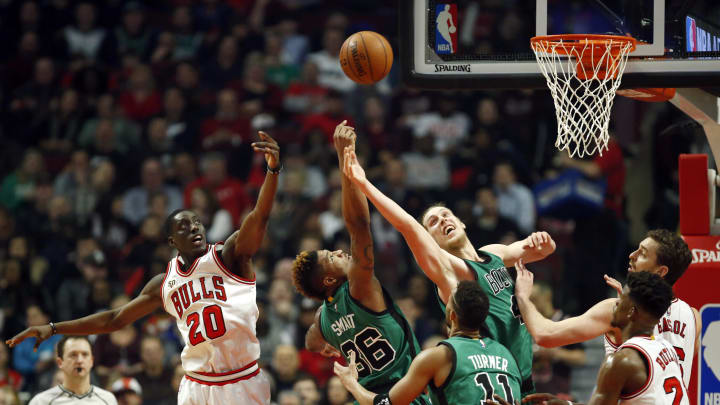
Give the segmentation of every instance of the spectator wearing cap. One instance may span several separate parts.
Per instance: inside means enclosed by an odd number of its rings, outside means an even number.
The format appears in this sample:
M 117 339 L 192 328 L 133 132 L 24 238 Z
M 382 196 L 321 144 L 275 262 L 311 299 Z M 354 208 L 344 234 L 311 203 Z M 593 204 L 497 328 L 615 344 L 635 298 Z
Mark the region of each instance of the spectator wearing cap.
M 30 401 L 29 405 L 60 405 L 71 404 L 94 405 L 117 405 L 117 400 L 112 393 L 90 383 L 90 377 L 94 361 L 90 342 L 86 336 L 64 336 L 57 342 L 57 349 L 56 362 L 63 375 L 62 383 L 38 394 Z
M 113 382 L 110 389 L 117 399 L 118 405 L 141 405 L 143 402 L 142 388 L 140 384 L 135 378 L 129 377 L 122 377 Z
M 87 308 L 90 302 L 93 289 L 95 283 L 106 279 L 108 275 L 107 261 L 104 253 L 100 250 L 96 250 L 81 259 L 79 267 L 82 278 L 78 279 L 68 279 L 62 282 L 57 293 L 57 309 L 58 321 L 73 319 L 80 317 L 98 308 Z

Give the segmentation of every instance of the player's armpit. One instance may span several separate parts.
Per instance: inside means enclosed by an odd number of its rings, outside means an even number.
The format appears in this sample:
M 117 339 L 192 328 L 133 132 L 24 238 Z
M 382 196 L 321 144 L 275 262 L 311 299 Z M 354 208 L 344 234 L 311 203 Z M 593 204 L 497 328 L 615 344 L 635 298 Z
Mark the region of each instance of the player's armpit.
M 616 405 L 618 402 L 623 392 L 628 393 L 636 391 L 640 388 L 647 377 L 646 366 L 638 353 L 634 349 L 624 348 L 606 358 L 598 373 L 597 388 L 587 405 Z
M 595 305 L 582 315 L 555 322 L 546 319 L 541 327 L 536 327 L 530 324 L 534 322 L 523 314 L 526 323 L 533 337 L 540 346 L 547 347 L 554 347 L 587 341 L 610 331 L 613 309 L 616 299 L 611 298 L 602 301 Z
M 448 366 L 452 367 L 452 354 L 447 346 L 441 345 L 429 349 L 423 350 L 412 362 L 406 374 L 390 389 L 389 396 L 393 405 L 405 405 L 409 404 L 423 392 L 433 378 L 436 384 L 442 385 L 444 377 L 442 382 L 436 379 L 436 374 L 444 374 L 445 379 L 449 373 Z

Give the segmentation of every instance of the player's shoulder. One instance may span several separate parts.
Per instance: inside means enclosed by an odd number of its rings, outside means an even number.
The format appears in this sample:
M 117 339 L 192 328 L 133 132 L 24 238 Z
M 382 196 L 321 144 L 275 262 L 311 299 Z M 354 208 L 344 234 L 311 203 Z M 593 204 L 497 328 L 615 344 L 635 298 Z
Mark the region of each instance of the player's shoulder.
M 117 405 L 117 400 L 114 394 L 111 392 L 97 386 L 93 386 L 93 394 L 96 395 L 105 402 L 109 405 Z
M 50 403 L 54 399 L 58 398 L 64 394 L 64 391 L 57 385 L 37 394 L 33 397 L 29 403 L 29 405 L 41 405 Z
M 652 362 L 650 359 L 644 360 L 643 357 L 647 355 L 645 350 L 638 344 L 633 344 L 629 345 L 623 345 L 614 353 L 608 356 L 606 360 L 606 366 L 614 372 L 625 373 L 633 373 L 645 370 L 647 361 L 649 367 L 652 367 Z

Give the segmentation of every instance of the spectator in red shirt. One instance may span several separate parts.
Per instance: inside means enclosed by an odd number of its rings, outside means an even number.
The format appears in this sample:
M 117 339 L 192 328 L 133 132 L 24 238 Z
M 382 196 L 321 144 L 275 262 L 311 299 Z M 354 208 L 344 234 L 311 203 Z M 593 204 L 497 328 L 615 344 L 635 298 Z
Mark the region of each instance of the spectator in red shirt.
M 21 374 L 9 367 L 8 363 L 10 359 L 8 348 L 4 342 L 0 340 L 0 387 L 5 386 L 9 386 L 16 391 L 19 391 L 23 383 L 23 379 Z
M 238 227 L 243 213 L 250 205 L 250 199 L 245 190 L 244 183 L 237 179 L 229 176 L 227 172 L 227 162 L 225 157 L 219 153 L 210 153 L 203 157 L 201 164 L 202 176 L 189 184 L 185 189 L 184 194 L 184 203 L 185 207 L 190 207 L 192 194 L 193 190 L 198 187 L 205 187 L 213 190 L 220 206 L 229 212 L 233 219 L 233 223 Z
M 339 91 L 330 90 L 324 100 L 324 112 L 307 116 L 304 120 L 303 125 L 301 130 L 301 134 L 304 138 L 312 132 L 318 130 L 324 134 L 330 144 L 333 142 L 333 133 L 338 122 L 347 121 L 347 126 L 354 126 L 351 117 L 345 113 L 345 108 L 343 100 L 343 96 Z
M 129 88 L 120 95 L 119 100 L 119 104 L 124 112 L 126 117 L 134 120 L 141 121 L 148 119 L 162 110 L 162 98 L 159 92 L 155 90 L 154 82 L 151 69 L 144 65 L 139 65 L 134 68 L 129 80 Z
M 229 147 L 236 147 L 250 139 L 250 120 L 241 116 L 236 93 L 232 90 L 228 89 L 224 89 L 219 92 L 217 96 L 217 110 L 215 116 L 204 121 L 201 127 L 201 145 L 203 150 L 225 150 Z

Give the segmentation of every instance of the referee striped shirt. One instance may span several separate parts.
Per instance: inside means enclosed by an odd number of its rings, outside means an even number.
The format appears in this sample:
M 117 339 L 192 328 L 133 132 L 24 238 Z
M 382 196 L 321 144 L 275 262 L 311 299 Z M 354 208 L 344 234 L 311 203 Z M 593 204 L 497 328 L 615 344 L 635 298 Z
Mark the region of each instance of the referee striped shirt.
M 38 394 L 30 401 L 28 405 L 67 405 L 71 404 L 88 405 L 117 405 L 117 401 L 114 395 L 110 392 L 96 386 L 91 385 L 89 391 L 82 395 L 78 395 L 68 390 L 61 385 L 56 386 Z

